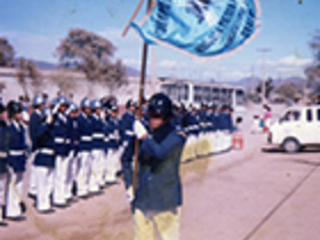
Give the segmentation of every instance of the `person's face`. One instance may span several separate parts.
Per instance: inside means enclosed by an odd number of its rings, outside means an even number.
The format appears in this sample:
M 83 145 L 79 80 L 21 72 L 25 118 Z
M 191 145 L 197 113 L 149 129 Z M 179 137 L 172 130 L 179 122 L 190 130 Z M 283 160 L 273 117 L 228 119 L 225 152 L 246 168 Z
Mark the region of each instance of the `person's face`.
M 20 113 L 22 112 L 18 113 L 13 116 L 13 120 L 17 121 L 21 121 L 22 119 L 22 113 Z
M 72 118 L 76 118 L 77 114 L 77 111 L 71 111 L 70 114 L 71 119 Z
M 117 112 L 116 111 L 112 111 L 111 110 L 110 115 L 112 118 L 116 118 L 117 116 Z
M 161 126 L 165 123 L 162 116 L 158 115 L 150 115 L 149 118 L 149 124 L 150 128 L 154 130 L 155 129 L 159 128 Z
M 84 108 L 83 111 L 86 115 L 90 115 L 91 113 L 91 109 L 87 107 L 88 108 Z
M 102 110 L 101 108 L 96 108 L 98 109 L 95 109 L 94 113 L 95 111 L 95 115 L 96 114 L 99 116 L 101 114 Z
M 41 111 L 45 108 L 45 104 L 41 104 L 39 107 L 40 112 Z
M 67 105 L 63 104 L 64 105 L 61 105 L 59 109 L 61 113 L 65 113 L 65 112 L 67 109 Z
M 0 120 L 4 120 L 4 114 L 6 113 L 2 112 L 0 114 Z

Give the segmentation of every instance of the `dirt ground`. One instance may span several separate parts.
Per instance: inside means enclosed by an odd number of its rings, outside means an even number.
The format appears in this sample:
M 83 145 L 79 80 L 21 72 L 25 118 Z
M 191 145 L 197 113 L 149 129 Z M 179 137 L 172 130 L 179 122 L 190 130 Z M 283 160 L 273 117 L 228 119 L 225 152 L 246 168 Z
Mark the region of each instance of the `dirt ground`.
M 315 150 L 308 150 L 302 153 L 290 155 L 277 151 L 262 152 L 261 147 L 266 143 L 266 136 L 262 134 L 249 134 L 251 115 L 260 109 L 251 107 L 242 128 L 244 132 L 245 146 L 243 150 L 236 150 L 226 153 L 196 160 L 181 165 L 181 173 L 183 181 L 184 202 L 182 207 L 181 234 L 182 240 L 195 240 L 199 239 L 210 240 L 282 240 L 286 239 L 295 240 L 319 240 L 320 231 L 318 227 L 320 220 L 320 196 L 318 186 L 320 179 L 320 153 Z M 129 240 L 133 239 L 133 223 L 129 205 L 126 201 L 123 184 L 119 184 L 104 189 L 103 194 L 84 200 L 79 200 L 66 209 L 56 209 L 56 213 L 49 215 L 41 215 L 37 213 L 30 198 L 25 197 L 28 207 L 27 220 L 23 222 L 9 222 L 8 228 L 0 228 L 0 240 L 91 240 L 114 239 Z M 275 111 L 275 116 L 281 112 L 281 107 Z

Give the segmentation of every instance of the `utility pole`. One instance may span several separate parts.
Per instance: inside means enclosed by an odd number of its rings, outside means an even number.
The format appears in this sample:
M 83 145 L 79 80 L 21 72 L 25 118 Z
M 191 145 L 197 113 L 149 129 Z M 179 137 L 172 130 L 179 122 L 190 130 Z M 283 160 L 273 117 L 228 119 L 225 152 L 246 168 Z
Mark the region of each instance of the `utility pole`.
M 266 82 L 265 75 L 265 63 L 266 53 L 271 52 L 271 49 L 269 48 L 260 48 L 262 49 L 257 49 L 257 51 L 262 53 L 262 60 L 263 58 L 262 67 L 262 85 L 261 89 L 262 95 L 262 104 L 265 104 L 266 103 L 265 94 L 266 96 L 266 91 L 265 80 Z

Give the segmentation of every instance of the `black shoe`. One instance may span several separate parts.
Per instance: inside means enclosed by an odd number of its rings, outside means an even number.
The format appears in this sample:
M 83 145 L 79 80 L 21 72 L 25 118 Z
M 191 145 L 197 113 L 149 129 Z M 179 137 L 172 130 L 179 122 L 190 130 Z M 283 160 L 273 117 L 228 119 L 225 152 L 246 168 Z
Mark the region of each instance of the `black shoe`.
M 72 197 L 68 199 L 67 200 L 68 205 L 70 203 L 75 203 L 79 201 L 75 198 L 73 197 Z
M 68 207 L 68 204 L 53 204 L 53 206 L 59 208 L 63 209 Z
M 8 220 L 19 222 L 26 220 L 26 217 L 21 215 L 22 216 L 11 217 L 7 217 Z
M 90 196 L 88 195 L 84 195 L 83 196 L 79 196 L 77 197 L 83 200 L 86 200 L 90 198 Z
M 0 221 L 0 227 L 7 227 L 8 225 L 9 224 L 3 221 Z
M 121 177 L 123 175 L 123 171 L 121 170 L 119 171 L 117 171 L 116 176 L 117 177 Z
M 34 200 L 36 200 L 36 195 L 31 193 L 28 193 L 28 197 Z
M 38 211 L 40 214 L 50 214 L 55 212 L 55 210 L 51 208 L 50 209 Z

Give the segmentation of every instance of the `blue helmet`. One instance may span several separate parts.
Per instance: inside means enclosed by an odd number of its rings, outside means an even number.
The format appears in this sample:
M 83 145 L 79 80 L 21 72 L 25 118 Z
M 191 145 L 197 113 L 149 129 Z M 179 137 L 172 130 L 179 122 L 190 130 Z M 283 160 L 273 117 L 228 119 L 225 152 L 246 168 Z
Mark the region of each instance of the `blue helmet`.
M 94 110 L 100 108 L 102 108 L 102 104 L 101 101 L 97 100 L 93 100 L 92 102 L 91 100 L 91 109 Z
M 133 106 L 136 107 L 137 107 L 136 101 L 135 103 L 132 99 L 129 99 L 126 104 L 126 109 L 127 109 Z
M 173 105 L 171 99 L 166 95 L 162 93 L 158 93 L 154 95 L 150 98 L 148 110 L 149 115 L 160 115 L 164 117 L 165 118 L 171 117 L 173 114 Z
M 21 104 L 20 103 L 13 100 L 11 100 L 7 105 L 7 109 L 9 117 L 10 118 L 12 118 L 15 114 L 20 113 L 23 111 L 23 108 Z
M 45 104 L 45 99 L 40 95 L 38 95 L 34 97 L 32 102 L 32 106 L 35 107 L 39 107 L 40 105 Z
M 85 97 L 81 102 L 80 107 L 81 105 L 82 110 L 84 108 L 91 108 L 91 103 L 89 98 Z
M 69 101 L 66 97 L 62 96 L 61 95 L 58 99 L 58 104 L 63 105 L 67 105 L 68 106 L 69 105 Z
M 74 102 L 70 102 L 68 110 L 69 112 L 78 111 L 78 107 Z

